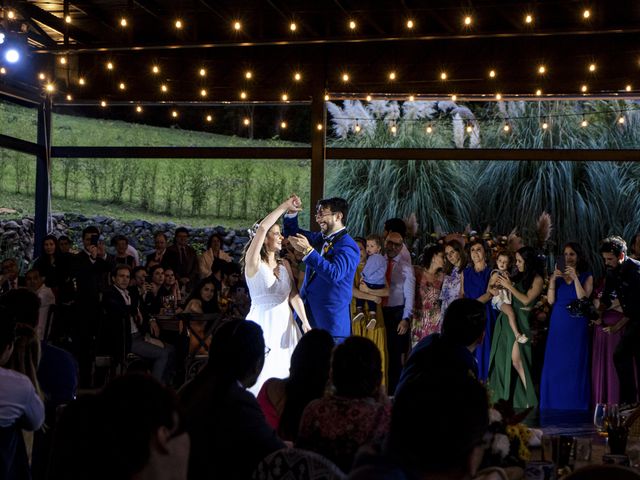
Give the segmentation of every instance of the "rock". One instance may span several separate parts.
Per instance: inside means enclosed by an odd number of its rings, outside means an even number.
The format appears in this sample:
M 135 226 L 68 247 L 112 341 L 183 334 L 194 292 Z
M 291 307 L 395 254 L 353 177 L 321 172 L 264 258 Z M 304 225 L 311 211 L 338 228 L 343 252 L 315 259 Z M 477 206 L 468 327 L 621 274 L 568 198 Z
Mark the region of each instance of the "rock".
M 16 230 L 20 228 L 20 227 L 16 221 L 11 220 L 6 222 L 5 221 L 4 226 L 5 230 L 9 229 L 14 230 Z

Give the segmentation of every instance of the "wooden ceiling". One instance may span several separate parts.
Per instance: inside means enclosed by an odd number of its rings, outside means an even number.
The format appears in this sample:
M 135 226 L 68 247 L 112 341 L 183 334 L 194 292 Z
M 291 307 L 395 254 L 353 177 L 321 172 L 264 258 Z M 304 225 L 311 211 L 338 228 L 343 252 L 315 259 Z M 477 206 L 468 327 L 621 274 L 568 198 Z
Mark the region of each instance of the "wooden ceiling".
M 76 102 L 116 102 L 281 101 L 284 93 L 288 101 L 305 101 L 322 91 L 352 95 L 383 94 L 396 96 L 443 95 L 534 95 L 538 89 L 545 95 L 582 95 L 584 85 L 589 95 L 633 95 L 640 90 L 640 3 L 636 1 L 459 1 L 256 0 L 137 0 L 117 1 L 99 0 L 67 1 L 57 0 L 4 1 L 2 26 L 6 30 L 26 30 L 32 50 L 27 67 L 7 66 L 1 82 L 20 82 L 42 88 L 49 82 L 55 85 L 55 102 L 64 103 L 68 94 Z M 14 19 L 8 19 L 8 10 L 14 11 Z

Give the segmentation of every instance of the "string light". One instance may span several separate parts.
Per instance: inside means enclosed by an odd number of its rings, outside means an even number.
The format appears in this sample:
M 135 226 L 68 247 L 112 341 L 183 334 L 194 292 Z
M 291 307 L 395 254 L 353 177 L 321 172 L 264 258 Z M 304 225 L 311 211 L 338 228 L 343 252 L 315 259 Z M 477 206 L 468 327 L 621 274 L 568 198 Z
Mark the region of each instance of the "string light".
M 496 73 L 495 70 L 490 70 L 489 72 L 489 76 L 490 78 L 494 78 L 496 77 Z
M 181 20 L 179 18 L 177 21 L 176 19 L 174 26 L 175 24 L 176 29 L 181 29 L 183 28 L 183 24 Z
M 391 132 L 394 136 L 397 132 L 397 128 L 396 125 L 392 125 L 390 131 L 391 129 Z
M 359 123 L 357 121 L 354 127 L 354 131 L 357 133 L 359 133 L 361 131 L 361 127 Z
M 505 124 L 503 127 L 503 131 L 505 132 L 509 132 L 510 131 L 510 127 L 509 124 Z
M 586 93 L 588 89 L 587 85 L 585 84 L 584 83 L 581 87 L 581 91 L 584 93 Z
M 628 85 L 626 85 L 625 89 L 628 93 L 629 92 L 632 90 L 632 87 L 629 83 Z
M 243 100 L 247 98 L 247 93 L 244 91 L 243 90 L 240 94 L 240 98 L 243 99 Z
M 351 30 L 355 30 L 357 27 L 356 21 L 352 20 L 350 21 L 349 22 L 349 27 Z
M 246 126 L 249 126 L 250 124 L 250 119 L 245 117 L 243 120 L 243 124 Z
M 245 74 L 245 78 L 248 80 L 252 79 L 253 75 L 251 71 L 246 71 Z
M 302 77 L 300 73 L 299 72 L 295 72 L 293 77 L 295 81 L 300 81 Z
M 126 17 L 125 19 L 124 17 L 120 19 L 120 23 L 121 27 L 126 27 L 128 23 Z
M 286 129 L 287 127 L 287 123 L 284 121 L 282 121 L 280 125 L 281 130 L 282 129 Z
M 201 89 L 200 94 L 200 96 L 205 97 L 207 96 L 207 90 L 205 89 Z
M 233 26 L 234 30 L 239 31 L 241 30 L 242 26 L 240 22 L 239 21 L 235 21 L 233 24 Z
M 207 115 L 205 119 L 206 119 L 207 122 L 212 122 L 213 118 L 212 115 Z
M 103 109 L 104 108 L 107 106 L 107 102 L 104 100 L 103 99 L 100 103 L 100 105 Z
M 448 77 L 446 72 L 441 72 L 440 77 L 440 79 L 444 81 L 444 80 L 448 79 L 446 78 Z
M 533 22 L 533 18 L 531 14 L 527 14 L 525 17 L 525 23 L 530 24 Z
M 473 129 L 473 128 L 470 124 L 466 126 L 466 132 L 468 133 L 472 133 Z
M 202 67 L 199 71 L 199 75 L 202 77 L 206 76 L 206 70 L 203 68 Z
M 175 110 L 174 109 L 171 113 L 171 114 L 173 118 L 177 118 L 178 116 L 178 112 Z
M 168 88 L 166 84 L 162 84 L 161 87 L 160 86 L 162 92 L 164 93 L 168 92 Z
M 156 65 L 155 64 L 152 68 L 152 73 L 157 74 L 158 74 L 160 70 L 158 66 Z
M 367 95 L 366 97 L 366 101 L 369 102 L 373 101 L 372 100 L 372 99 L 371 95 Z
M 71 23 L 72 20 L 70 15 L 67 15 L 65 18 L 65 22 L 67 23 Z
M 50 83 L 46 85 L 46 91 L 51 93 L 52 92 L 55 90 L 55 86 L 52 84 Z
M 325 94 L 324 99 L 325 101 L 329 101 L 330 98 L 328 94 Z
M 108 62 L 107 65 L 106 64 L 108 70 L 113 70 L 114 66 L 112 62 Z
M 296 23 L 292 22 L 289 27 L 292 32 L 293 32 L 297 30 L 297 26 Z
M 71 94 L 67 94 L 66 96 L 66 100 L 68 101 L 72 101 L 72 99 L 73 99 Z
M 540 65 L 538 68 L 538 73 L 541 74 L 541 75 L 546 73 L 546 66 L 544 65 Z
M 537 89 L 535 93 L 536 96 L 540 96 L 542 95 L 542 91 L 541 89 Z
M 316 125 L 316 129 L 319 131 L 322 131 L 323 129 L 323 125 L 319 123 L 319 124 Z
M 45 80 L 46 79 L 46 75 L 44 73 L 40 73 L 38 77 L 40 81 L 41 80 Z
M 621 115 L 618 119 L 618 123 L 620 124 L 624 124 L 625 123 L 625 119 L 624 115 Z
M 589 9 L 585 9 L 583 12 L 583 15 L 582 15 L 584 19 L 589 19 L 591 15 L 591 13 Z
M 458 101 L 457 100 L 457 95 L 453 94 L 452 96 L 451 94 L 451 100 L 454 102 Z
M 139 104 L 137 107 L 136 105 L 136 112 L 138 113 L 142 113 L 143 109 Z
M 548 122 L 544 121 L 546 122 L 543 122 L 541 126 L 543 130 L 547 130 L 549 125 L 548 126 Z
M 120 90 L 125 90 L 126 88 L 126 86 L 124 82 L 121 82 L 119 85 Z
M 348 82 L 350 77 L 349 78 L 349 74 L 345 73 L 342 76 L 342 81 L 344 82 Z
M 78 81 L 79 83 L 79 85 L 84 86 L 86 83 L 85 79 L 82 77 L 80 77 Z
M 430 125 L 429 124 L 426 128 L 426 132 L 427 134 L 431 134 L 433 130 L 432 126 Z
M 588 124 L 587 120 L 583 118 L 583 120 L 581 122 L 581 127 L 583 127 L 583 128 L 588 126 Z
M 596 68 L 596 65 L 592 63 L 593 64 L 590 64 L 588 68 L 589 72 L 595 72 Z
M 61 58 L 60 56 L 60 64 L 64 65 L 68 62 L 67 61 L 66 57 L 62 56 Z
M 501 94 L 499 93 L 497 93 L 495 97 L 496 99 L 496 100 L 500 101 L 502 98 Z
M 389 80 L 393 81 L 394 80 L 396 79 L 396 73 L 392 71 L 392 72 L 389 73 Z
M 406 21 L 406 26 L 408 29 L 412 29 L 414 26 L 414 21 L 411 19 L 410 19 Z
M 415 96 L 414 95 L 410 95 L 408 99 L 411 103 L 412 102 L 415 100 Z
M 288 101 L 288 95 L 285 93 L 283 93 L 281 97 L 282 101 Z
M 15 19 L 15 12 L 13 10 L 9 10 L 7 13 L 7 17 L 12 20 Z
M 472 17 L 470 16 L 465 16 L 464 19 L 464 25 L 466 26 L 470 26 L 472 22 Z
M 5 67 L 0 67 L 0 74 L 5 75 L 7 72 Z

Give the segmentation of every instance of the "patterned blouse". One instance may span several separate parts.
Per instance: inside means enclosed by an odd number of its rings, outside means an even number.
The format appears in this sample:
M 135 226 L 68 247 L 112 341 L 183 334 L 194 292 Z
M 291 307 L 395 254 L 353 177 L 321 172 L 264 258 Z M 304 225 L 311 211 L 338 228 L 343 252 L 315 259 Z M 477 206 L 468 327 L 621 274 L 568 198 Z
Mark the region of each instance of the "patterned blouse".
M 426 269 L 419 267 L 415 267 L 416 281 L 416 291 L 414 313 L 411 332 L 412 340 L 412 346 L 414 346 L 423 338 L 433 333 L 439 333 L 441 328 L 440 310 L 440 295 L 443 282 L 443 277 L 441 273 L 437 273 L 430 282 Z
M 461 296 L 461 287 L 462 275 L 460 270 L 455 267 L 449 275 L 445 275 L 440 295 L 441 305 L 441 319 L 442 319 L 449 305 Z

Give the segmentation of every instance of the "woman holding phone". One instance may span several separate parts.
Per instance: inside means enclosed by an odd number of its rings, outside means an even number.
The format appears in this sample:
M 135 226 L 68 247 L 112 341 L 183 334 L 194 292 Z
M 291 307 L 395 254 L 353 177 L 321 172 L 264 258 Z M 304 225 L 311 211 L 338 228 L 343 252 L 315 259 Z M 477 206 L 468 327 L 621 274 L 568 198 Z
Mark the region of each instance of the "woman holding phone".
M 589 409 L 590 395 L 589 352 L 589 322 L 584 316 L 572 316 L 567 308 L 576 299 L 589 298 L 593 288 L 593 277 L 589 270 L 582 247 L 578 243 L 570 242 L 563 247 L 563 255 L 559 258 L 554 271 L 550 278 L 547 296 L 549 304 L 553 305 L 542 373 L 540 389 L 540 409 L 585 410 Z

